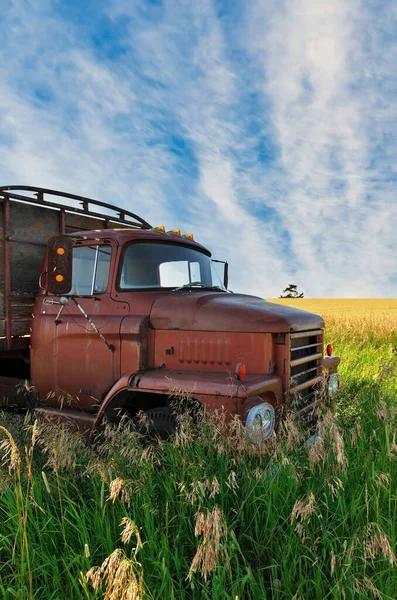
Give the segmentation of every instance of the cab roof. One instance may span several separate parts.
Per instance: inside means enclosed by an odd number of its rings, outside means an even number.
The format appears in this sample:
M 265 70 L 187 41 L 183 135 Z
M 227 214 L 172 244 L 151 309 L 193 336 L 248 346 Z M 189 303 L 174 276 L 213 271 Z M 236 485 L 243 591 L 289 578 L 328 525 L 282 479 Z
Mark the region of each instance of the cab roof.
M 204 252 L 210 256 L 212 255 L 207 248 L 193 240 L 174 233 L 165 233 L 152 229 L 141 229 L 117 228 L 115 229 L 106 229 L 82 231 L 73 232 L 68 234 L 78 241 L 89 240 L 101 240 L 110 239 L 115 240 L 118 244 L 123 245 L 128 242 L 142 240 L 148 241 L 169 243 L 178 244 L 191 247 Z

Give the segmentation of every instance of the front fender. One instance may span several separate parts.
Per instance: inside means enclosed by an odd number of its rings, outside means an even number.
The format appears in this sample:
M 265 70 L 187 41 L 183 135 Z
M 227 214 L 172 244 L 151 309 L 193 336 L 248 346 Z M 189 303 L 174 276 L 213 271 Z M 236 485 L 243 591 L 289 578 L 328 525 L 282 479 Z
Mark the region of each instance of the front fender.
M 244 381 L 238 380 L 234 374 L 227 372 L 176 371 L 160 368 L 123 375 L 112 387 L 101 403 L 92 430 L 91 437 L 94 435 L 112 401 L 122 392 L 136 392 L 163 395 L 167 398 L 194 399 L 198 401 L 209 410 L 224 408 L 228 413 L 242 415 L 251 401 L 253 405 L 258 402 L 258 396 L 269 394 L 273 396 L 276 403 L 282 402 L 282 383 L 279 377 L 272 375 L 248 375 Z
M 128 385 L 131 375 L 128 374 L 121 377 L 112 387 L 106 395 L 99 406 L 99 408 L 90 433 L 90 441 L 92 441 L 94 437 L 96 432 L 102 421 L 108 407 L 114 398 L 116 398 L 121 392 L 128 391 Z

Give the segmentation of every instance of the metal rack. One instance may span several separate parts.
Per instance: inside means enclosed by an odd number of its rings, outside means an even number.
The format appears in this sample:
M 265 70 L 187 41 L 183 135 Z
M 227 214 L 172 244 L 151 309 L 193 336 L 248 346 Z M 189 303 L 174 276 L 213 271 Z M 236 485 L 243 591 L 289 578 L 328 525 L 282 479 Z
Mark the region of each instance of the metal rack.
M 55 190 L 32 186 L 16 185 L 0 187 L 0 197 L 9 198 L 57 209 L 60 210 L 64 209 L 68 213 L 75 213 L 100 219 L 105 221 L 105 228 L 108 228 L 111 224 L 118 223 L 128 227 L 140 229 L 151 229 L 152 226 L 146 221 L 134 213 L 125 209 L 118 208 L 107 203 L 77 195 Z M 81 208 L 77 208 L 52 202 L 46 199 L 46 196 L 54 196 L 64 200 L 72 200 L 81 203 Z M 91 205 L 95 207 L 101 207 L 116 214 L 108 215 L 96 212 L 90 208 Z M 25 195 L 18 192 L 29 192 L 34 195 Z

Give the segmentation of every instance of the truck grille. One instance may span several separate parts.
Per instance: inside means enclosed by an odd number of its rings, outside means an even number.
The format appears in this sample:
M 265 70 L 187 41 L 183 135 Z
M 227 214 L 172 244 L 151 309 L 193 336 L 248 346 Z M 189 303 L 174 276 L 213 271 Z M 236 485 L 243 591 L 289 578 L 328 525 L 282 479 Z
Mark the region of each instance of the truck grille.
M 322 377 L 321 375 L 323 354 L 322 355 L 323 335 L 322 329 L 304 332 L 292 333 L 290 339 L 291 343 L 290 348 L 290 381 L 291 407 L 295 411 L 303 413 L 311 413 L 317 403 L 317 398 Z

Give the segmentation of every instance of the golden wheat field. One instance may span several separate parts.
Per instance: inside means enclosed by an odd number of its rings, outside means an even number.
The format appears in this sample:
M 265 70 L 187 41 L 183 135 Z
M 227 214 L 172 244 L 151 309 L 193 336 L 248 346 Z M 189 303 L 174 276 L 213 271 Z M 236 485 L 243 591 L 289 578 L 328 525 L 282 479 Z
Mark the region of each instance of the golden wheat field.
M 397 299 L 366 299 L 324 298 L 278 299 L 268 299 L 269 301 L 299 308 L 318 314 L 324 317 L 327 326 L 339 328 L 359 328 L 363 333 L 363 330 L 383 336 L 397 333 Z

